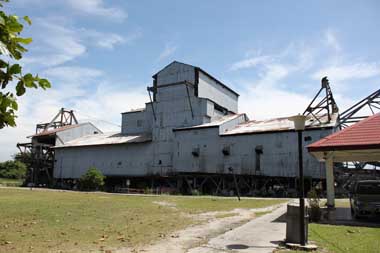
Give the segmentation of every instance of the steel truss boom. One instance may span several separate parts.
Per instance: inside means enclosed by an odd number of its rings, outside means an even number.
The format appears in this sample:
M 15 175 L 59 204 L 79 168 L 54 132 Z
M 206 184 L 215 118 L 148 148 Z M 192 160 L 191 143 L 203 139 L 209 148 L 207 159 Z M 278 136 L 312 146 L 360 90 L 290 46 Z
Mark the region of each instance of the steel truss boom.
M 302 115 L 308 116 L 310 115 L 320 123 L 326 123 L 330 122 L 332 118 L 332 114 L 337 113 L 339 110 L 332 93 L 327 77 L 323 77 L 321 81 L 321 87 L 316 95 L 312 100 Z M 322 122 L 323 118 L 326 118 L 327 115 L 327 122 Z M 318 100 L 316 99 L 321 98 Z
M 379 89 L 363 99 L 358 102 L 340 114 L 339 126 L 340 128 L 344 128 L 363 119 L 371 115 L 359 115 L 359 112 L 363 111 L 364 108 L 369 108 L 372 114 L 372 115 L 380 111 L 380 89 Z

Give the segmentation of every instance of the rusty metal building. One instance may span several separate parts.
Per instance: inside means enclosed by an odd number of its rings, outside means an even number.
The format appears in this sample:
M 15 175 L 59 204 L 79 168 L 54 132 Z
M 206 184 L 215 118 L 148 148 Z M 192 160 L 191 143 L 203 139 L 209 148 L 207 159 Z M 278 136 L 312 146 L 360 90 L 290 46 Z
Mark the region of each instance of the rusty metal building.
M 261 121 L 249 119 L 246 114 L 238 112 L 238 102 L 239 94 L 200 68 L 175 61 L 154 75 L 152 86 L 147 88 L 150 100 L 142 109 L 125 112 L 121 116 L 122 125 L 120 133 L 101 133 L 88 135 L 68 141 L 55 147 L 54 177 L 56 181 L 61 181 L 77 179 L 91 166 L 98 168 L 106 175 L 110 187 L 124 187 L 127 179 L 133 187 L 146 187 L 153 188 L 165 186 L 175 191 L 185 192 L 198 191 L 216 194 L 226 193 L 234 190 L 233 180 L 237 181 L 243 194 L 252 194 L 259 190 L 280 190 L 289 192 L 296 187 L 297 165 L 297 137 L 291 121 L 286 118 L 279 118 Z M 336 131 L 338 123 L 338 109 L 326 79 L 315 98 L 303 113 L 308 116 L 303 143 L 305 147 L 309 144 Z M 305 176 L 309 177 L 311 183 L 325 178 L 325 166 L 308 154 L 305 148 L 304 155 Z

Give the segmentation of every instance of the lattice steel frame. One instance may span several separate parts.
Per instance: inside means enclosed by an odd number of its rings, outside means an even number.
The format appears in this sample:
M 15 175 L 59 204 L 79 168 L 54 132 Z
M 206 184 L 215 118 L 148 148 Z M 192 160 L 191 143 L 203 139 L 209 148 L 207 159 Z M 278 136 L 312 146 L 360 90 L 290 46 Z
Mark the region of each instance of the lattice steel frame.
M 310 115 L 316 120 L 320 123 L 327 123 L 331 121 L 333 113 L 338 113 L 339 110 L 332 93 L 327 77 L 323 77 L 321 81 L 321 88 L 312 100 L 302 115 L 308 116 Z M 322 119 L 327 116 L 327 122 L 322 122 Z M 321 98 L 318 100 L 316 99 Z
M 344 128 L 350 125 L 370 116 L 371 115 L 363 115 L 359 116 L 358 114 L 363 108 L 368 107 L 372 113 L 372 115 L 376 113 L 376 111 L 380 111 L 380 89 L 379 89 L 363 99 L 358 102 L 340 114 L 339 126 L 340 128 Z

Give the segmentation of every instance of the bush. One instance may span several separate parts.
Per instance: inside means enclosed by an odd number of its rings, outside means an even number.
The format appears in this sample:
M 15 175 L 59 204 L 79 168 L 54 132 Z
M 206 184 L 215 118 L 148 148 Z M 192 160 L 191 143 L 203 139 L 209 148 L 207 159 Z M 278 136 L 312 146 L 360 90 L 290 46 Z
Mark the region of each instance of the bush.
M 85 174 L 80 177 L 79 182 L 79 189 L 82 190 L 99 190 L 103 189 L 105 176 L 103 175 L 101 171 L 94 167 L 90 167 Z
M 320 199 L 318 195 L 317 190 L 314 188 L 310 190 L 308 194 L 308 200 L 310 208 L 309 215 L 310 215 L 310 219 L 312 222 L 316 222 L 320 221 L 321 215 L 320 203 Z
M 19 161 L 14 161 L 10 160 L 0 164 L 0 177 L 4 178 L 17 179 L 21 179 L 25 178 L 27 172 L 27 168 L 25 164 Z

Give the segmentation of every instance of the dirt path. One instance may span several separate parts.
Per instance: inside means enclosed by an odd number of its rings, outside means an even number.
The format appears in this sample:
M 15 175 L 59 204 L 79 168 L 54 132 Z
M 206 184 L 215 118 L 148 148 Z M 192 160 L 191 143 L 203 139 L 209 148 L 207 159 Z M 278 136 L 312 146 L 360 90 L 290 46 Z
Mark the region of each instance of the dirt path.
M 270 212 L 282 206 L 282 204 L 269 207 L 253 209 L 236 209 L 226 212 L 210 212 L 197 215 L 197 219 L 202 223 L 200 224 L 191 226 L 185 229 L 169 235 L 154 244 L 135 249 L 119 249 L 115 252 L 122 253 L 140 252 L 151 253 L 163 252 L 168 253 L 187 253 L 191 248 L 196 248 L 207 243 L 212 238 L 216 237 L 244 224 L 255 218 L 255 213 L 266 212 Z

